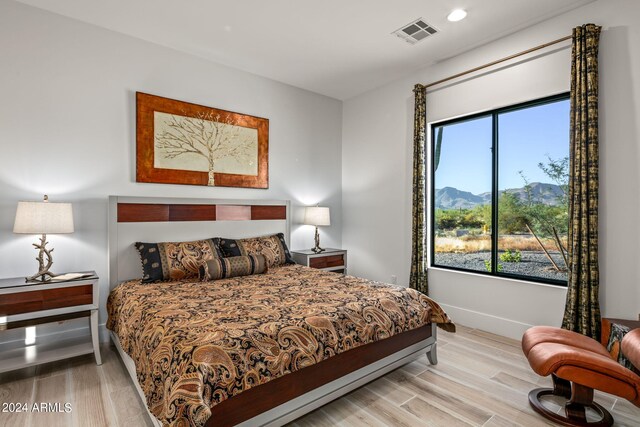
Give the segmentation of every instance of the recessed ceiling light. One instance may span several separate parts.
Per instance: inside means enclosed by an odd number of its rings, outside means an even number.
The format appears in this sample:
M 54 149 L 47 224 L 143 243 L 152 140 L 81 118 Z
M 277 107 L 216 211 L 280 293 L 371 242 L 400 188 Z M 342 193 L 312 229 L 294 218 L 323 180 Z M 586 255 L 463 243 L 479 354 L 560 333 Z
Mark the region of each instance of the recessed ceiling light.
M 460 21 L 466 17 L 467 16 L 467 12 L 463 9 L 454 9 L 447 17 L 447 19 L 452 22 L 456 22 Z

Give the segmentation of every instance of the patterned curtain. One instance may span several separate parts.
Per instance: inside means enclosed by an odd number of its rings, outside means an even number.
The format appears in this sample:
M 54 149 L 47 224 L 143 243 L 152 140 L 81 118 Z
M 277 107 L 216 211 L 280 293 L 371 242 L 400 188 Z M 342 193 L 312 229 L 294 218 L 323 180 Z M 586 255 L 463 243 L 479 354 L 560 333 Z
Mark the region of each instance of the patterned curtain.
M 601 323 L 598 295 L 599 291 L 598 247 L 598 107 L 598 44 L 601 27 L 591 24 L 573 29 L 571 81 L 571 93 L 569 215 L 568 249 L 569 255 L 569 274 L 567 298 L 562 327 L 599 340 Z
M 412 254 L 410 278 L 410 287 L 428 295 L 426 240 L 426 180 L 426 88 L 422 85 L 418 84 L 414 86 L 415 102 L 414 125 L 413 183 L 413 198 L 412 249 Z

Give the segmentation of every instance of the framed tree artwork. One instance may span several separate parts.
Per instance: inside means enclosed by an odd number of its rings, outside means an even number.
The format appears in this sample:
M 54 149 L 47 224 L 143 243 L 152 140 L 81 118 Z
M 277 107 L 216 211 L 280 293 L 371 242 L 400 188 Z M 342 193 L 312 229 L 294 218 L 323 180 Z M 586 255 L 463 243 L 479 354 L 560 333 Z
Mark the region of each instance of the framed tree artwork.
M 268 119 L 251 116 L 137 92 L 137 163 L 136 178 L 138 182 L 255 188 L 268 188 L 268 141 L 269 123 Z

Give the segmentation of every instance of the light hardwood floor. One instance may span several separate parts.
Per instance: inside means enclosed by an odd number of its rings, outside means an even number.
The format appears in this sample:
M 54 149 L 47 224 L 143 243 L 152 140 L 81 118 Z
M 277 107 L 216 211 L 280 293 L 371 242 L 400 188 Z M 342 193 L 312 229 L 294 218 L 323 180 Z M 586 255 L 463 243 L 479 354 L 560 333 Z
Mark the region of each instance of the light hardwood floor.
M 477 330 L 459 326 L 456 335 L 439 331 L 438 348 L 439 364 L 431 367 L 424 356 L 349 394 L 295 421 L 290 427 L 375 426 L 527 426 L 549 425 L 532 411 L 528 405 L 527 394 L 530 389 L 551 384 L 549 379 L 539 377 L 531 371 L 521 351 L 519 342 Z M 72 403 L 72 413 L 0 413 L 0 426 L 15 427 L 97 426 L 151 426 L 143 406 L 114 347 L 105 345 L 103 349 L 103 366 L 96 366 L 92 356 L 84 356 L 0 375 L 0 402 L 49 402 Z M 596 393 L 596 400 L 611 411 L 618 426 L 640 426 L 640 410 L 626 401 L 601 393 Z

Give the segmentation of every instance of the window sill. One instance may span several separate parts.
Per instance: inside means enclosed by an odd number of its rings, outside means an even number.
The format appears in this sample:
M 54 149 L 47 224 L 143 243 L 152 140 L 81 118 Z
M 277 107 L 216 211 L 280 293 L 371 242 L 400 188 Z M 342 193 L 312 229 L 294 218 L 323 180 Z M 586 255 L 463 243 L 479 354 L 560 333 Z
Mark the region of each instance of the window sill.
M 530 285 L 544 287 L 566 291 L 568 286 L 562 285 L 550 284 L 507 277 L 479 273 L 468 271 L 463 271 L 439 267 L 431 266 L 427 268 L 434 271 L 471 276 L 481 279 L 495 280 L 497 281 L 514 283 L 520 285 Z

